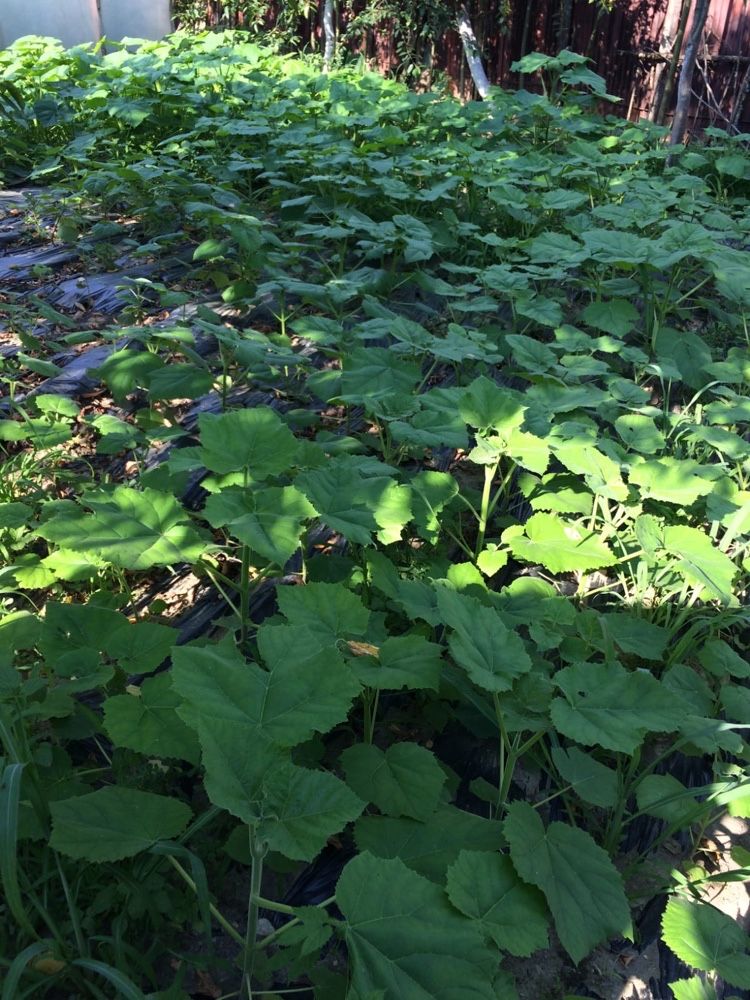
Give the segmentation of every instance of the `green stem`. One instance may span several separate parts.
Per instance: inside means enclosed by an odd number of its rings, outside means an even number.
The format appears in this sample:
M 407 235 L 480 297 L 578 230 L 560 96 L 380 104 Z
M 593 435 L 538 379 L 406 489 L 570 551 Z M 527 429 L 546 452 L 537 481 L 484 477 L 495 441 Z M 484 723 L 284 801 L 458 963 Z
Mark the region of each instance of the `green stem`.
M 243 959 L 242 981 L 239 993 L 240 1000 L 252 1000 L 252 976 L 255 957 L 259 909 L 260 890 L 262 881 L 263 865 L 263 860 L 267 851 L 267 844 L 256 840 L 253 830 L 250 828 L 249 835 L 251 862 L 251 880 L 248 904 L 248 914 Z
M 490 504 L 492 483 L 498 468 L 499 460 L 493 466 L 485 466 L 483 491 L 481 500 L 480 517 L 477 538 L 474 556 L 475 560 L 483 550 L 487 524 L 490 512 Z

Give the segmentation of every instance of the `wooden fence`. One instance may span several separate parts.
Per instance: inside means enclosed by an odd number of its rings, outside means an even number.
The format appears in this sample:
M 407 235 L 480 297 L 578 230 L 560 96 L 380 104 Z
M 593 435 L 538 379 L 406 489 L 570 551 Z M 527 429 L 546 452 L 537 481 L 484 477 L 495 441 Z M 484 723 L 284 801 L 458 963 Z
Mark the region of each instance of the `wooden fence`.
M 616 0 L 610 13 L 590 0 L 572 0 L 567 47 L 592 57 L 594 69 L 604 77 L 609 91 L 621 98 L 620 113 L 634 119 L 653 115 L 668 74 L 668 53 L 664 41 L 665 28 L 675 32 L 683 0 Z M 698 131 L 708 126 L 729 127 L 731 131 L 750 131 L 750 0 L 712 0 L 694 79 L 694 98 L 691 113 L 691 128 Z M 522 54 L 532 51 L 557 52 L 560 40 L 560 0 L 475 0 L 467 4 L 491 82 L 503 86 L 517 87 L 520 79 L 509 68 Z M 424 47 L 433 68 L 447 72 L 457 91 L 469 96 L 471 87 L 457 31 L 450 29 Z M 365 54 L 380 70 L 394 70 L 399 62 L 393 28 L 387 21 L 349 40 L 350 47 Z M 298 26 L 304 42 L 320 44 L 320 20 L 314 14 Z M 205 0 L 208 22 L 227 8 L 223 0 Z M 266 24 L 272 27 L 279 4 L 269 4 Z M 367 0 L 356 0 L 354 13 L 363 8 Z M 347 29 L 345 14 L 338 29 Z M 673 96 L 665 120 L 671 118 Z M 534 86 L 526 77 L 525 86 Z

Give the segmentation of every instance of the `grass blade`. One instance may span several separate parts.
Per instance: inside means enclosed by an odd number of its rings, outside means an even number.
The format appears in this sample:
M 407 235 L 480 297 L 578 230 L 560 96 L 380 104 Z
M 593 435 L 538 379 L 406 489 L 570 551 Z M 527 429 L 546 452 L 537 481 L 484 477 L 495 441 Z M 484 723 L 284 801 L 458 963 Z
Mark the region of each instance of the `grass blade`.
M 108 980 L 110 984 L 114 986 L 120 995 L 128 1000 L 146 1000 L 145 994 L 126 976 L 114 968 L 105 963 L 91 959 L 74 959 L 71 964 L 76 967 L 81 968 L 99 975 Z
M 18 881 L 17 848 L 18 815 L 20 800 L 21 781 L 24 765 L 19 763 L 6 765 L 0 783 L 0 878 L 8 908 L 21 928 L 29 932 L 34 937 L 38 937 L 24 908 Z
M 17 1000 L 19 994 L 18 987 L 24 973 L 31 962 L 40 955 L 48 951 L 50 947 L 49 941 L 36 941 L 28 946 L 16 956 L 9 969 L 0 994 L 0 1000 Z

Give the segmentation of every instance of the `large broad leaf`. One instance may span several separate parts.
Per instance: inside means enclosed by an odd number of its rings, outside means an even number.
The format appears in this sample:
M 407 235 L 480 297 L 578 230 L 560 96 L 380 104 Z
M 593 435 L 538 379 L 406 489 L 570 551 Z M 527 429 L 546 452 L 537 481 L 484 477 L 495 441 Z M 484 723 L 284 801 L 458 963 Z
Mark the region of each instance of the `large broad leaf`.
M 205 543 L 189 523 L 188 515 L 174 497 L 148 488 L 141 491 L 123 485 L 110 490 L 86 495 L 83 502 L 92 509 L 92 514 L 81 510 L 72 513 L 67 511 L 53 517 L 36 530 L 40 536 L 67 549 L 93 553 L 113 565 L 126 569 L 141 570 L 160 565 L 174 565 L 184 562 L 197 562 L 205 548 Z
M 518 802 L 509 806 L 504 828 L 513 864 L 521 878 L 542 890 L 553 915 L 558 936 L 573 961 L 578 963 L 599 943 L 613 936 L 632 937 L 630 910 L 620 875 L 608 856 L 584 830 L 559 822 L 552 822 L 546 830 L 537 812 L 528 803 Z
M 50 803 L 52 823 L 51 847 L 71 857 L 96 862 L 117 861 L 149 849 L 157 841 L 176 837 L 185 829 L 192 815 L 189 807 L 177 799 L 124 787 L 110 786 L 85 795 Z
M 710 595 L 727 604 L 733 602 L 732 584 L 738 569 L 729 557 L 712 543 L 710 537 L 698 529 L 683 525 L 675 525 L 664 528 L 664 548 L 677 558 L 676 568 L 690 583 L 703 588 Z
M 116 746 L 125 747 L 150 756 L 184 759 L 192 763 L 198 763 L 200 754 L 197 736 L 178 716 L 176 710 L 183 700 L 172 690 L 170 674 L 166 672 L 144 681 L 137 693 L 117 695 L 107 699 L 104 704 L 104 728 Z
M 718 1000 L 716 989 L 712 984 L 704 982 L 702 978 L 696 976 L 689 979 L 683 979 L 668 984 L 674 995 L 675 1000 Z
M 690 506 L 713 489 L 713 481 L 700 475 L 701 466 L 697 462 L 690 460 L 681 460 L 671 457 L 660 459 L 650 459 L 631 467 L 629 474 L 630 483 L 639 486 L 643 499 L 653 499 L 685 507 Z
M 472 382 L 463 395 L 459 408 L 462 418 L 473 427 L 485 431 L 490 430 L 508 432 L 514 427 L 520 426 L 523 421 L 524 407 L 523 397 L 516 391 L 501 387 L 484 376 L 480 376 Z
M 283 567 L 299 547 L 305 521 L 317 514 L 305 496 L 293 486 L 281 487 L 272 487 L 253 492 L 236 487 L 227 489 L 208 497 L 204 511 L 206 518 L 213 527 L 224 526 L 232 536 L 240 540 L 261 556 Z
M 351 963 L 350 995 L 358 997 L 379 997 L 383 1000 L 498 1000 L 492 982 L 497 963 L 496 953 L 484 944 L 480 928 L 451 907 L 442 889 L 408 869 L 398 860 L 382 860 L 365 852 L 346 866 L 337 886 L 336 899 L 345 920 L 344 931 Z
M 403 357 L 386 348 L 373 347 L 369 348 L 356 348 L 348 354 L 342 366 L 341 386 L 339 395 L 346 402 L 367 403 L 368 400 L 380 399 L 400 393 L 411 393 L 421 378 L 421 370 L 419 365 L 405 361 Z
M 381 857 L 400 859 L 411 868 L 429 878 L 442 883 L 448 866 L 454 861 L 462 849 L 492 851 L 502 846 L 502 829 L 501 824 L 449 806 L 441 806 L 426 823 L 407 818 L 364 816 L 356 823 L 355 836 L 358 847 Z
M 551 708 L 552 719 L 559 732 L 584 745 L 599 745 L 611 750 L 632 753 L 649 732 L 673 732 L 683 722 L 686 706 L 651 674 L 643 670 L 628 671 L 618 664 L 576 663 L 557 672 L 553 679 L 566 697 L 553 700 Z
M 524 562 L 541 564 L 553 573 L 594 570 L 612 565 L 616 560 L 615 556 L 603 541 L 584 527 L 571 522 L 564 521 L 553 514 L 536 513 L 524 524 L 524 534 L 519 534 L 516 528 L 509 529 L 504 538 L 508 540 L 512 554 Z
M 658 429 L 653 418 L 642 414 L 623 414 L 615 420 L 615 428 L 626 445 L 635 450 L 644 454 L 652 454 L 662 449 L 665 444 L 664 434 Z
M 423 538 L 433 543 L 438 541 L 440 530 L 440 514 L 443 509 L 458 493 L 458 484 L 453 476 L 447 473 L 428 471 L 421 471 L 411 481 L 413 495 L 412 500 L 415 521 L 419 535 Z
M 329 773 L 286 764 L 272 768 L 265 780 L 257 836 L 268 843 L 269 847 L 290 859 L 310 861 L 322 850 L 328 838 L 341 831 L 347 823 L 359 817 L 365 804 L 340 779 Z
M 520 880 L 509 858 L 496 853 L 469 851 L 461 851 L 455 863 L 449 868 L 447 876 L 447 891 L 452 904 L 466 915 L 479 922 L 484 934 L 495 942 L 499 948 L 522 958 L 548 946 L 548 911 L 542 894 L 535 888 Z
M 379 539 L 387 544 L 400 538 L 402 528 L 411 518 L 411 490 L 385 475 L 365 475 L 360 462 L 351 456 L 342 456 L 327 463 L 324 467 L 305 472 L 297 477 L 296 483 L 318 512 L 323 523 L 343 535 L 353 543 L 366 546 L 372 543 L 372 534 L 377 531 Z
M 246 727 L 245 739 L 235 747 L 237 754 L 244 754 L 251 748 L 254 737 L 262 735 L 278 747 L 290 748 L 308 739 L 316 732 L 324 733 L 346 718 L 350 705 L 360 688 L 351 672 L 332 648 L 300 665 L 294 656 L 274 664 L 270 671 L 263 670 L 255 664 L 245 661 L 233 648 L 223 645 L 211 647 L 181 647 L 174 650 L 172 675 L 174 689 L 188 705 L 190 719 L 204 719 L 219 723 L 232 722 Z
M 412 690 L 424 689 L 437 690 L 443 666 L 442 649 L 438 644 L 430 642 L 420 635 L 414 634 L 388 638 L 376 651 L 355 650 L 357 658 L 351 663 L 357 676 L 365 686 L 381 690 L 398 690 L 405 688 Z
M 565 749 L 556 746 L 551 752 L 554 763 L 564 780 L 578 795 L 583 801 L 604 808 L 613 808 L 617 800 L 619 781 L 617 772 L 598 761 L 589 754 L 585 753 L 576 747 L 572 746 Z
M 376 805 L 381 812 L 390 816 L 405 816 L 424 821 L 436 810 L 447 775 L 431 752 L 416 743 L 395 743 L 385 751 L 370 744 L 357 744 L 346 750 L 341 757 L 347 782 L 359 797 Z
M 627 497 L 627 488 L 621 477 L 619 464 L 589 443 L 567 442 L 555 448 L 556 457 L 571 473 L 581 476 L 593 493 L 621 502 Z
M 698 661 L 704 669 L 714 676 L 723 677 L 726 673 L 733 677 L 744 678 L 750 677 L 750 663 L 742 657 L 724 640 L 716 639 L 710 639 L 703 646 L 698 654 Z
M 630 613 L 609 613 L 598 616 L 603 634 L 612 638 L 617 646 L 624 652 L 636 655 L 648 660 L 660 661 L 670 637 L 669 630 Z
M 474 683 L 486 690 L 499 693 L 510 690 L 515 679 L 531 669 L 531 661 L 519 636 L 505 625 L 499 613 L 473 599 L 441 586 L 438 590 L 438 606 L 444 622 L 455 631 L 449 642 L 451 653 L 456 662 L 467 671 Z
M 211 372 L 194 364 L 180 364 L 172 363 L 151 373 L 148 382 L 149 395 L 152 400 L 197 399 L 209 391 L 214 380 Z
M 360 599 L 342 584 L 315 582 L 304 586 L 284 587 L 277 588 L 277 598 L 279 609 L 292 625 L 305 627 L 318 636 L 322 642 L 333 645 L 340 639 L 362 636 L 367 628 L 370 614 Z
M 639 811 L 655 816 L 675 826 L 689 827 L 704 807 L 699 805 L 683 784 L 673 776 L 668 774 L 651 774 L 644 777 L 637 786 L 636 799 Z
M 668 902 L 662 921 L 663 938 L 668 947 L 685 963 L 701 971 L 715 972 L 730 984 L 745 989 L 750 988 L 750 939 L 738 923 L 726 914 L 709 904 L 674 898 Z
M 602 301 L 590 303 L 584 310 L 582 315 L 585 322 L 589 326 L 620 338 L 624 337 L 638 322 L 639 314 L 636 308 L 629 301 L 622 299 L 610 299 Z
M 199 419 L 201 447 L 200 456 L 205 467 L 214 472 L 224 474 L 235 471 L 248 469 L 252 480 L 261 480 L 287 471 L 294 462 L 299 446 L 294 436 L 275 411 L 268 407 L 257 407 L 253 409 L 234 411 L 220 415 L 202 414 Z

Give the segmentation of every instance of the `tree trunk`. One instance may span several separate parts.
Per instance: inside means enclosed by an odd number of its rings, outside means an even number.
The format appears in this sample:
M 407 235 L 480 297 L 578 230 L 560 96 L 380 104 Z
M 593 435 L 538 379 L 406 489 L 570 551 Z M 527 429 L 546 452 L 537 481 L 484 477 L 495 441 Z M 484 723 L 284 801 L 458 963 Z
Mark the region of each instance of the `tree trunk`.
M 334 0 L 324 0 L 323 13 L 322 19 L 325 43 L 323 63 L 325 72 L 329 72 L 335 53 L 335 43 Z
M 678 41 L 682 44 L 682 36 L 680 32 L 680 27 L 685 28 L 682 24 L 682 11 L 688 0 L 669 0 L 667 10 L 659 39 L 659 55 L 663 56 L 665 62 L 657 63 L 654 73 L 654 82 L 651 94 L 651 106 L 649 110 L 649 117 L 652 122 L 658 121 L 658 113 L 667 80 L 667 66 L 670 70 L 673 79 L 677 63 L 673 64 L 674 56 Z
M 466 6 L 462 4 L 458 12 L 457 25 L 469 69 L 475 86 L 482 99 L 487 99 L 490 91 L 490 83 L 487 77 L 483 66 L 479 49 Z
M 560 6 L 557 45 L 557 51 L 559 52 L 567 48 L 569 43 L 573 9 L 573 0 L 561 0 Z
M 680 63 L 680 56 L 682 52 L 682 43 L 684 38 L 692 0 L 682 0 L 682 6 L 680 10 L 680 19 L 669 59 L 669 65 L 662 79 L 662 87 L 654 118 L 657 125 L 663 125 L 668 112 L 677 75 L 677 68 Z
M 522 59 L 526 52 L 531 21 L 531 17 L 533 4 L 533 0 L 527 0 L 525 7 L 524 19 L 523 23 L 519 59 Z M 519 89 L 524 89 L 524 74 L 520 74 L 519 79 Z
M 681 144 L 684 140 L 687 128 L 692 89 L 692 80 L 699 46 L 708 14 L 710 0 L 696 0 L 693 15 L 693 22 L 687 43 L 679 79 L 676 105 L 669 142 L 672 147 Z

